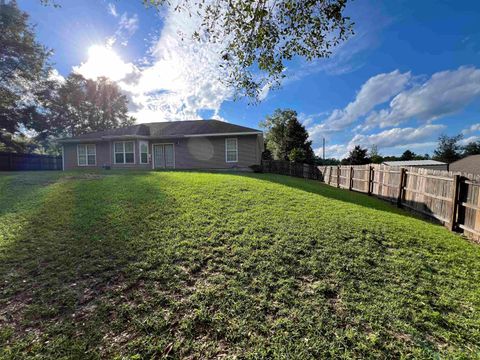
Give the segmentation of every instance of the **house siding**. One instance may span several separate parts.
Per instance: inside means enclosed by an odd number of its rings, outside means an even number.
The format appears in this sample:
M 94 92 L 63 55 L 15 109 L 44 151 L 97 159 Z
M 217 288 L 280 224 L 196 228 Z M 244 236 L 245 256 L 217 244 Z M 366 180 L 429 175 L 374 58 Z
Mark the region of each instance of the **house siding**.
M 175 158 L 175 169 L 228 169 L 233 168 L 246 169 L 250 166 L 256 164 L 260 164 L 263 144 L 263 139 L 262 135 L 240 135 L 236 136 L 226 136 L 196 137 L 169 139 L 149 139 L 149 152 L 153 157 L 153 144 L 174 144 Z M 101 168 L 104 166 L 109 166 L 116 169 L 122 168 L 143 169 L 153 169 L 152 158 L 148 164 L 140 164 L 139 140 L 135 140 L 135 164 L 115 164 L 113 145 L 116 141 L 112 141 L 68 143 L 64 143 L 64 158 L 65 170 L 75 169 Z M 96 150 L 97 160 L 95 166 L 78 166 L 77 157 L 77 144 L 96 144 Z M 225 138 L 237 138 L 238 144 L 238 162 L 226 162 Z

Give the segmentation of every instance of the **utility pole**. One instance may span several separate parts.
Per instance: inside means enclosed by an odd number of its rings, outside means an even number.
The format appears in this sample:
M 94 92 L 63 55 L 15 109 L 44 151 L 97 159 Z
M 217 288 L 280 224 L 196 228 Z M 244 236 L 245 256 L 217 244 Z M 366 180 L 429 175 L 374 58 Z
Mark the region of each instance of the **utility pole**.
M 323 159 L 325 162 L 325 137 L 323 137 Z

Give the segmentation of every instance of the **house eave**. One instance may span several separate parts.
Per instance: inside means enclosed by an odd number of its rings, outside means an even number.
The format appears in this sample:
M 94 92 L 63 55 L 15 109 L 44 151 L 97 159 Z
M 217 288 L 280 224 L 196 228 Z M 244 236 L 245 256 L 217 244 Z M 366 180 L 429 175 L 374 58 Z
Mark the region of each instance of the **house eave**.
M 202 134 L 198 134 L 184 135 L 184 137 L 206 137 L 225 136 L 233 136 L 252 135 L 259 135 L 264 133 L 260 131 L 253 131 L 251 132 L 240 132 L 222 133 L 218 133 Z
M 145 136 L 143 135 L 110 135 L 104 136 L 97 138 L 66 138 L 57 140 L 58 143 L 76 143 L 95 142 L 115 140 L 138 139 L 148 140 L 163 139 L 193 138 L 200 137 L 210 137 L 233 136 L 260 135 L 264 133 L 260 131 L 253 131 L 251 132 L 241 132 L 219 133 L 198 134 L 180 135 L 182 134 L 174 135 Z

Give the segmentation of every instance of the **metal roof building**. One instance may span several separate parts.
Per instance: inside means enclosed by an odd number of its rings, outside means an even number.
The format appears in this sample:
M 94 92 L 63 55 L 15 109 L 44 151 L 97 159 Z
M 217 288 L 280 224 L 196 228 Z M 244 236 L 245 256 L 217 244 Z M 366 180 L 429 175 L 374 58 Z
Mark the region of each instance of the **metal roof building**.
M 446 163 L 434 160 L 410 160 L 408 161 L 387 161 L 383 162 L 383 164 L 388 166 L 409 167 L 414 167 L 431 169 L 438 170 L 448 170 L 448 164 Z

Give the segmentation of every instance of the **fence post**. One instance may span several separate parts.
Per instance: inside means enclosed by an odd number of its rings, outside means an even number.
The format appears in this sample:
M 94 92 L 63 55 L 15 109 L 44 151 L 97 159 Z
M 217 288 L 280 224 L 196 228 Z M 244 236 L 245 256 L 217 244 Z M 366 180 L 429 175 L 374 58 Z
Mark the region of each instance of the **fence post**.
M 460 185 L 460 175 L 454 175 L 454 179 L 452 193 L 452 205 L 450 222 L 449 226 L 449 230 L 454 231 L 456 230 L 457 226 L 456 222 L 457 218 L 458 201 L 459 197 Z
M 397 202 L 397 206 L 400 207 L 401 207 L 402 203 L 403 192 L 406 174 L 406 170 L 405 168 L 401 168 L 399 186 L 398 191 Z
M 329 186 L 331 184 L 331 180 L 333 169 L 332 165 L 331 167 L 330 165 L 330 169 L 328 181 Z
M 341 187 L 340 186 L 340 166 L 337 166 L 337 188 Z
M 353 172 L 354 174 L 353 166 L 350 166 L 349 183 L 349 190 L 351 191 L 353 187 Z
M 373 167 L 371 166 L 369 166 L 368 177 L 368 184 L 367 182 L 368 187 L 367 194 L 370 195 L 372 194 L 372 187 L 373 183 L 372 176 Z

